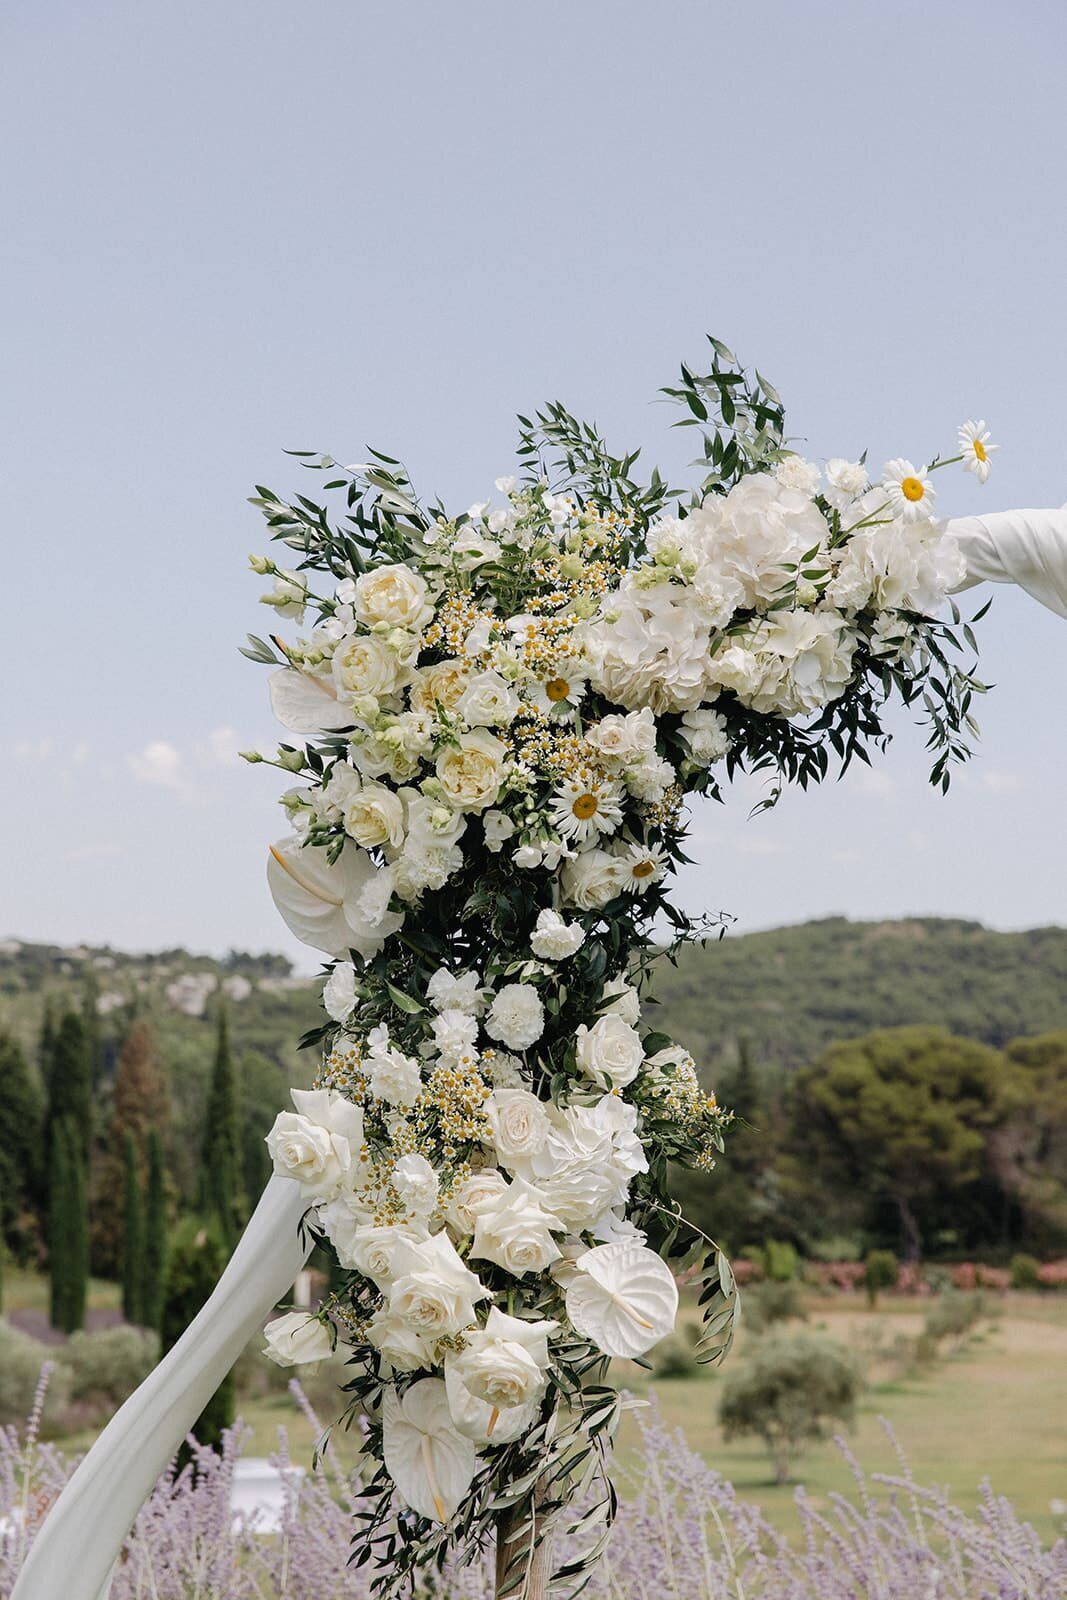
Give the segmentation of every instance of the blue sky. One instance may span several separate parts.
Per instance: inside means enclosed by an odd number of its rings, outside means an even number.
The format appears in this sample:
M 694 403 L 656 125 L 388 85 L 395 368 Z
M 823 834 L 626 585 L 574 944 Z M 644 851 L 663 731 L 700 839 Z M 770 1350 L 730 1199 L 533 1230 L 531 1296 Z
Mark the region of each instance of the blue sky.
M 959 421 L 984 415 L 1002 446 L 989 486 L 946 473 L 939 486 L 949 512 L 1067 500 L 1063 65 L 1067 15 L 1059 3 L 705 3 L 544 0 L 537 7 L 230 0 L 165 7 L 121 1 L 7 0 L 0 23 L 0 189 L 4 223 L 0 425 L 8 692 L 0 722 L 4 864 L 0 933 L 35 939 L 296 950 L 269 905 L 262 862 L 278 826 L 276 773 L 235 763 L 234 749 L 271 740 L 262 673 L 235 653 L 244 632 L 265 624 L 245 556 L 264 542 L 246 497 L 254 481 L 296 486 L 285 445 L 361 460 L 366 442 L 403 454 L 422 490 L 464 507 L 510 467 L 515 412 L 552 396 L 596 417 L 610 438 L 674 467 L 683 441 L 653 395 L 711 329 L 776 381 L 809 454 L 923 455 L 951 445 Z M 750 790 L 696 815 L 689 904 L 731 910 L 748 929 L 819 915 L 957 914 L 1008 927 L 1067 921 L 1063 836 L 1067 627 L 1019 594 L 1000 590 L 982 631 L 985 672 L 998 686 L 982 708 L 983 751 L 945 801 L 927 790 L 920 737 L 907 727 L 880 767 L 749 822 Z

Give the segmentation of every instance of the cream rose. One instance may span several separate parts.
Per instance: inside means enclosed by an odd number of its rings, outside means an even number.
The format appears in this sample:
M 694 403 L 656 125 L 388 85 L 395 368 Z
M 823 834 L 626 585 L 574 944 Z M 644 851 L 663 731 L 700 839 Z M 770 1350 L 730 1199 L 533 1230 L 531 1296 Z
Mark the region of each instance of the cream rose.
M 427 584 L 420 574 L 404 564 L 382 565 L 363 574 L 356 580 L 354 607 L 357 616 L 368 626 L 384 624 L 419 632 L 434 615 Z
M 335 650 L 332 660 L 332 673 L 338 689 L 344 696 L 367 695 L 378 697 L 389 696 L 400 687 L 407 675 L 396 655 L 381 639 L 374 635 L 358 635 L 342 641 Z
M 344 813 L 344 829 L 363 848 L 384 847 L 399 848 L 404 839 L 404 803 L 396 792 L 378 783 L 367 783 L 351 796 Z
M 263 1353 L 276 1364 L 282 1367 L 301 1365 L 316 1367 L 332 1354 L 335 1342 L 333 1330 L 306 1312 L 300 1311 L 287 1314 L 273 1320 L 265 1326 L 263 1332 L 266 1342 Z
M 501 1164 L 507 1167 L 515 1160 L 532 1155 L 544 1145 L 549 1129 L 548 1118 L 542 1101 L 524 1088 L 504 1089 L 493 1089 L 486 1108 L 494 1147 Z
M 503 778 L 506 750 L 502 742 L 482 728 L 461 736 L 457 745 L 446 748 L 437 759 L 436 771 L 446 797 L 458 809 L 464 811 L 480 811 L 494 804 L 498 796 Z
M 562 1224 L 543 1204 L 543 1195 L 519 1178 L 511 1184 L 505 1194 L 478 1204 L 475 1215 L 475 1234 L 470 1254 L 472 1258 L 489 1260 L 516 1276 L 542 1271 L 560 1256 L 560 1252 L 552 1236 L 554 1232 L 563 1231 Z
M 435 716 L 438 703 L 449 713 L 455 710 L 470 681 L 470 675 L 458 659 L 450 659 L 418 670 L 415 674 L 410 689 L 410 701 L 413 709 L 429 716 Z
M 576 1044 L 576 1062 L 584 1073 L 604 1089 L 625 1087 L 638 1075 L 645 1054 L 638 1033 L 617 1014 L 609 1014 L 599 1018 L 592 1027 L 582 1024 L 578 1026 Z

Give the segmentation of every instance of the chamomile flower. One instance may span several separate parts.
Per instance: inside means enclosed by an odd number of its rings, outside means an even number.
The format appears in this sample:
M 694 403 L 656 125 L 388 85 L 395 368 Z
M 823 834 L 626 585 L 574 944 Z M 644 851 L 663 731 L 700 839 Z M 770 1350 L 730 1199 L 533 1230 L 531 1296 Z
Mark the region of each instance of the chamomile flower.
M 666 874 L 667 866 L 667 855 L 660 846 L 631 843 L 621 855 L 619 864 L 623 890 L 630 893 L 643 894 Z
M 527 692 L 530 703 L 544 715 L 552 715 L 554 720 L 572 718 L 578 708 L 586 688 L 586 679 L 565 661 L 540 672 L 529 686 Z
M 905 458 L 897 458 L 887 463 L 883 471 L 882 486 L 887 495 L 894 515 L 906 522 L 916 521 L 934 515 L 935 493 L 925 468 L 918 468 Z
M 613 832 L 621 823 L 622 813 L 620 802 L 621 791 L 618 784 L 587 769 L 580 770 L 559 787 L 549 809 L 549 818 L 552 824 L 565 839 L 582 844 L 594 842 L 600 835 Z
M 989 475 L 990 467 L 989 456 L 999 447 L 989 443 L 990 435 L 986 429 L 984 420 L 969 420 L 960 427 L 958 434 L 958 446 L 963 459 L 964 469 L 974 473 L 980 483 L 985 483 Z

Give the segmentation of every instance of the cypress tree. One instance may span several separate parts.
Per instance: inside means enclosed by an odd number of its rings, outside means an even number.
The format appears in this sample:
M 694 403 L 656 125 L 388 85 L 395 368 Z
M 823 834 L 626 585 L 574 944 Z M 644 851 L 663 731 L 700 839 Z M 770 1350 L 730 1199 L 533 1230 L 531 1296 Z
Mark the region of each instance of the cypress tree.
M 165 1281 L 164 1303 L 161 1324 L 161 1353 L 165 1354 L 180 1338 L 213 1291 L 224 1267 L 229 1253 L 216 1218 L 201 1219 L 188 1216 L 179 1226 L 170 1243 Z M 219 1450 L 223 1432 L 234 1420 L 235 1388 L 232 1369 L 190 1430 L 200 1442 Z M 190 1458 L 184 1446 L 178 1457 L 179 1468 Z
M 240 1178 L 241 1153 L 235 1077 L 225 1008 L 220 1005 L 215 1055 L 207 1106 L 201 1157 L 199 1204 L 205 1216 L 217 1219 L 221 1236 L 230 1249 L 242 1225 L 244 1209 Z
M 86 1049 L 91 1085 L 94 1091 L 99 1087 L 103 1069 L 103 1039 L 97 1003 L 99 998 L 99 985 L 95 974 L 90 970 L 86 978 L 82 999 L 81 1013 L 85 1035 Z
M 134 1021 L 123 1041 L 115 1069 L 112 1115 L 107 1146 L 96 1163 L 92 1199 L 94 1269 L 105 1275 L 121 1272 L 126 1184 L 126 1135 L 133 1135 L 139 1172 L 146 1165 L 148 1130 L 163 1123 L 167 1113 L 165 1080 L 153 1030 L 147 1021 Z
M 24 1241 L 19 1238 L 19 1218 L 28 1210 L 37 1206 L 42 1195 L 41 1144 L 44 1111 L 43 1098 L 24 1053 L 16 1039 L 6 1034 L 0 1034 L 0 1240 L 6 1235 L 17 1250 Z
M 157 1330 L 161 1329 L 166 1268 L 166 1202 L 165 1173 L 161 1140 L 157 1129 L 153 1127 L 148 1133 L 148 1170 L 145 1215 L 143 1309 L 144 1325 Z
M 70 1117 L 79 1135 L 83 1164 L 87 1168 L 92 1145 L 93 1099 L 91 1064 L 83 1019 L 76 1010 L 68 1009 L 59 1022 L 50 1054 L 49 1075 L 46 1086 L 48 1097 L 48 1146 L 50 1151 L 57 1123 L 66 1117 Z
M 50 1253 L 51 1323 L 63 1332 L 72 1333 L 84 1326 L 88 1276 L 88 1224 L 82 1132 L 71 1115 L 63 1115 L 53 1125 L 50 1178 Z
M 124 1144 L 124 1190 L 122 1256 L 122 1295 L 123 1313 L 127 1322 L 138 1325 L 146 1324 L 144 1303 L 145 1295 L 145 1243 L 138 1155 L 132 1131 L 126 1130 Z

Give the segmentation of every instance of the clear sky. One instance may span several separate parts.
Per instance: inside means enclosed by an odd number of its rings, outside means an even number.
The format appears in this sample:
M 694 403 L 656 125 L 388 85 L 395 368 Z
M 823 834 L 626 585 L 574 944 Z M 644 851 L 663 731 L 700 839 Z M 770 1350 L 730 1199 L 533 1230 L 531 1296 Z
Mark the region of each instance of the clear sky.
M 297 486 L 285 445 L 360 460 L 366 443 L 403 454 L 422 491 L 464 508 L 511 466 L 514 412 L 554 397 L 595 416 L 612 439 L 674 466 L 684 440 L 652 397 L 711 329 L 777 382 L 809 454 L 923 455 L 952 445 L 959 421 L 982 415 L 1003 447 L 987 489 L 951 471 L 940 478 L 942 506 L 955 512 L 1067 500 L 1067 243 L 1063 207 L 1067 12 L 1059 0 L 703 3 L 573 0 L 364 3 L 360 0 L 6 1 L 0 16 L 0 171 L 3 369 L 0 424 L 4 564 L 0 936 L 155 947 L 297 949 L 274 914 L 264 883 L 265 844 L 280 832 L 280 774 L 235 763 L 233 751 L 272 738 L 262 673 L 235 653 L 245 631 L 266 625 L 245 556 L 264 544 L 246 496 L 253 482 Z M 696 816 L 689 903 L 731 910 L 745 929 L 821 915 L 963 914 L 1003 928 L 1067 921 L 1064 833 L 1067 626 L 1016 592 L 1000 590 L 983 629 L 985 671 L 998 687 L 982 708 L 983 752 L 945 801 L 926 788 L 921 737 L 907 726 L 879 768 L 748 822 L 751 791 Z

